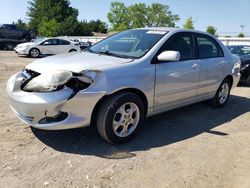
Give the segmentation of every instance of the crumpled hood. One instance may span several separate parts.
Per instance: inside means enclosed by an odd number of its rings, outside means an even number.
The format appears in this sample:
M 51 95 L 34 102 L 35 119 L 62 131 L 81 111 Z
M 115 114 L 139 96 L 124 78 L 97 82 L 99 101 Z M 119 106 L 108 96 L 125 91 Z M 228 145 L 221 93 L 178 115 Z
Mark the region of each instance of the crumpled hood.
M 84 52 L 80 53 L 70 53 L 52 56 L 44 58 L 37 60 L 30 64 L 25 67 L 28 69 L 30 69 L 40 73 L 56 70 L 66 70 L 74 72 L 79 72 L 83 70 L 91 69 L 100 70 L 105 67 L 110 66 L 115 66 L 119 64 L 126 63 L 133 61 L 132 59 L 126 59 L 109 56 L 96 54 L 87 52 Z

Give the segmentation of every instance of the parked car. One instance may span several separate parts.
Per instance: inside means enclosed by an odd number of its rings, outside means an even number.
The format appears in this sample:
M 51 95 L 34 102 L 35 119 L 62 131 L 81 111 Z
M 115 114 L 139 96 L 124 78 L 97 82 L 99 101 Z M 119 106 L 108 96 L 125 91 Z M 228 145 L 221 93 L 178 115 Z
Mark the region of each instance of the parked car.
M 5 39 L 22 40 L 27 41 L 27 42 L 34 38 L 35 38 L 35 34 L 32 32 L 28 30 L 25 30 L 19 29 L 15 26 L 17 25 L 11 24 L 4 24 L 0 26 L 0 39 Z
M 241 73 L 240 83 L 246 84 L 246 85 L 250 86 L 250 46 L 244 45 L 231 45 L 233 46 L 228 46 L 228 47 L 232 54 L 238 55 L 240 57 L 241 61 L 241 69 L 240 73 Z
M 35 40 L 32 42 L 19 44 L 13 49 L 20 55 L 27 55 L 35 58 L 40 56 L 41 55 L 48 55 L 64 53 L 80 51 L 80 48 L 78 44 L 74 42 L 67 39 L 57 38 L 40 38 L 36 40 Z
M 8 81 L 7 88 L 11 108 L 17 116 L 28 125 L 39 129 L 56 130 L 83 127 L 95 125 L 102 137 L 111 143 L 118 144 L 131 140 L 136 134 L 143 123 L 145 118 L 172 109 L 210 99 L 215 106 L 222 107 L 227 103 L 231 89 L 237 85 L 240 77 L 240 61 L 238 57 L 232 54 L 222 43 L 212 36 L 199 31 L 163 28 L 145 28 L 129 30 L 116 34 L 95 44 L 86 51 L 75 54 L 66 54 L 44 58 L 27 65 L 25 69 L 12 76 Z

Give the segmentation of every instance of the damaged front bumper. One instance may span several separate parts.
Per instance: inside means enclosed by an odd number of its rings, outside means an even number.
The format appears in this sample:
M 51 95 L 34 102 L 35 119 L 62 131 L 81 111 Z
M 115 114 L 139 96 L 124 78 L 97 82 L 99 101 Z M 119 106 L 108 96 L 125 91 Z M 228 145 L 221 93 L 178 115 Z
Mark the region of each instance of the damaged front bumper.
M 66 87 L 60 90 L 51 92 L 26 92 L 21 89 L 20 85 L 18 78 L 18 74 L 11 77 L 8 81 L 7 86 L 7 92 L 9 99 L 11 108 L 18 118 L 30 126 L 40 129 L 53 130 L 68 129 L 88 126 L 90 125 L 91 117 L 94 108 L 97 103 L 105 94 L 104 92 L 92 92 L 85 90 L 77 92 L 79 93 L 74 94 L 72 89 Z

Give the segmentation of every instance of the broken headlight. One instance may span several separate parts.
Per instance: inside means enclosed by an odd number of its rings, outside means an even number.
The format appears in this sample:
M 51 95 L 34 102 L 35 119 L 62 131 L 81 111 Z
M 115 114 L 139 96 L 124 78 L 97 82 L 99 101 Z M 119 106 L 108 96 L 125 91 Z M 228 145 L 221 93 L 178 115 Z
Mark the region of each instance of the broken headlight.
M 59 70 L 55 71 L 46 73 L 43 73 L 36 77 L 32 79 L 25 85 L 23 89 L 24 91 L 37 92 L 44 92 L 53 91 L 58 89 L 58 87 L 65 85 L 73 76 L 72 72 L 68 71 Z

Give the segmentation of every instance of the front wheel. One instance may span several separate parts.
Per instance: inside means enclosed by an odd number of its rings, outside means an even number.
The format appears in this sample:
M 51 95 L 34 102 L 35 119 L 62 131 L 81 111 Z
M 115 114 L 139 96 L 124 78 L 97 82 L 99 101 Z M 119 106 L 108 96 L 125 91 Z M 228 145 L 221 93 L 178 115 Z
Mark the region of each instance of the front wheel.
M 143 103 L 141 99 L 136 94 L 130 93 L 120 93 L 122 94 L 117 94 L 107 99 L 102 105 L 98 113 L 96 122 L 98 131 L 103 138 L 109 142 L 115 144 L 121 144 L 129 141 L 135 136 L 142 124 L 145 118 L 145 108 Z
M 32 48 L 29 53 L 29 57 L 30 56 L 34 58 L 36 58 L 40 56 L 40 51 L 36 48 Z
M 217 107 L 221 107 L 225 106 L 225 105 L 227 102 L 229 98 L 230 94 L 230 92 L 232 84 L 228 79 L 225 79 L 221 84 L 218 89 L 214 98 L 212 102 L 213 102 L 213 105 Z

